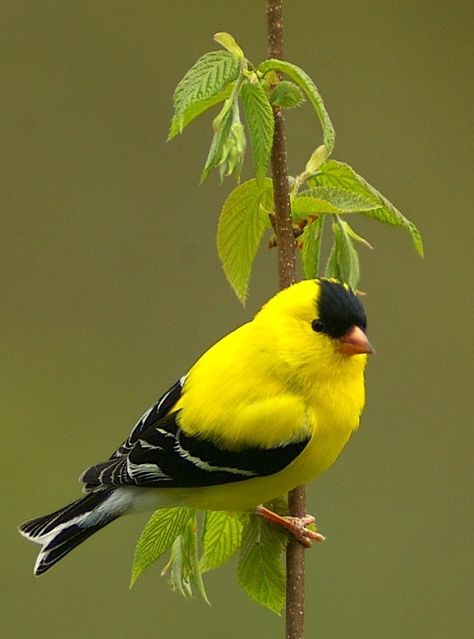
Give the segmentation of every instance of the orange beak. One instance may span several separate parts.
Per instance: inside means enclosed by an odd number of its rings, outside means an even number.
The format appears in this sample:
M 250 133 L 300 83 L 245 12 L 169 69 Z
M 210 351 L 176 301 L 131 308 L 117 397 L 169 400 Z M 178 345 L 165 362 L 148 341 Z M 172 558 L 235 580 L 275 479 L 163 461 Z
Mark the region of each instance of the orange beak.
M 353 326 L 349 331 L 340 338 L 339 337 L 340 345 L 339 350 L 343 353 L 350 355 L 361 354 L 370 354 L 375 352 L 375 351 L 362 329 L 357 326 Z

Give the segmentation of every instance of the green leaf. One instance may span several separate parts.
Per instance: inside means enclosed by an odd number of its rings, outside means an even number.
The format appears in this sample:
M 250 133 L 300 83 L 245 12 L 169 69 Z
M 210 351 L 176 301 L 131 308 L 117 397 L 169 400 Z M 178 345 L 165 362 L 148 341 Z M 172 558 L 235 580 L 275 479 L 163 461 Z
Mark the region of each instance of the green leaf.
M 239 119 L 234 118 L 227 138 L 224 142 L 222 157 L 218 163 L 220 167 L 220 177 L 222 183 L 224 176 L 234 175 L 239 182 L 246 146 L 246 139 L 245 130 Z
M 232 101 L 230 97 L 224 104 L 218 115 L 213 122 L 214 134 L 203 171 L 200 180 L 201 184 L 207 178 L 212 169 L 224 163 L 229 153 L 230 149 L 232 143 L 230 139 L 231 130 L 233 119 Z
M 372 250 L 373 246 L 364 238 L 355 232 L 350 225 L 346 222 L 345 225 L 346 230 L 350 238 L 364 245 L 368 248 Z
M 327 151 L 324 144 L 317 147 L 310 157 L 305 167 L 305 175 L 306 179 L 317 171 L 322 164 L 326 161 L 327 157 Z
M 239 583 L 245 592 L 257 603 L 275 612 L 280 615 L 285 601 L 285 573 L 282 561 L 282 556 L 287 540 L 287 535 L 276 527 L 269 524 L 257 516 L 251 516 L 247 524 L 244 528 L 241 551 L 237 571 Z
M 227 512 L 207 511 L 205 515 L 205 520 L 203 536 L 203 547 L 204 553 L 200 564 L 202 572 L 215 568 L 227 562 L 237 551 L 241 543 L 243 525 L 239 516 Z
M 328 259 L 325 270 L 325 276 L 329 278 L 335 278 L 341 281 L 337 260 L 337 251 L 336 240 L 334 240 Z
M 268 212 L 273 209 L 273 199 L 272 182 L 271 178 L 265 178 L 260 186 L 255 178 L 245 182 L 231 192 L 224 203 L 220 216 L 217 233 L 217 251 L 227 278 L 241 302 L 245 304 L 252 264 L 265 229 L 269 227 Z
M 196 517 L 191 533 L 192 549 L 190 553 L 191 563 L 191 577 L 201 598 L 209 605 L 210 604 L 204 584 L 199 557 L 198 546 L 198 534 L 197 519 Z
M 197 515 L 195 511 L 190 511 L 191 515 L 186 524 L 182 532 L 176 539 L 173 544 L 170 559 L 167 565 L 162 572 L 163 575 L 169 572 L 169 584 L 172 590 L 179 592 L 183 597 L 188 598 L 193 597 L 193 584 L 195 585 L 201 597 L 206 603 L 210 603 L 207 596 L 202 577 L 198 556 L 198 528 Z
M 160 509 L 153 514 L 143 530 L 137 543 L 133 562 L 130 586 L 134 584 L 143 571 L 156 560 L 172 545 L 175 540 L 184 530 L 190 518 L 192 513 L 188 508 L 174 508 Z
M 306 219 L 309 215 L 334 214 L 362 213 L 377 206 L 373 201 L 370 201 L 362 196 L 343 189 L 320 187 L 316 187 L 307 190 L 292 199 L 291 207 L 293 220 Z
M 301 195 L 294 198 L 291 203 L 291 212 L 293 221 L 304 219 L 311 215 L 337 214 L 340 210 L 329 202 L 325 200 L 306 195 Z
M 322 215 L 315 220 L 307 224 L 303 230 L 302 239 L 302 248 L 301 255 L 303 270 L 306 279 L 311 279 L 315 278 L 319 275 L 321 248 L 322 239 L 325 217 Z
M 284 80 L 277 84 L 277 85 L 270 95 L 270 101 L 273 106 L 289 109 L 300 106 L 305 100 L 304 94 L 298 86 L 292 82 Z
M 243 50 L 241 48 L 236 42 L 232 35 L 228 33 L 224 32 L 219 32 L 214 35 L 214 41 L 220 44 L 231 53 L 238 58 L 243 58 L 244 56 Z
M 359 175 L 347 164 L 333 160 L 329 160 L 322 165 L 316 175 L 309 179 L 308 183 L 313 186 L 335 187 L 348 190 L 372 200 L 377 207 L 360 212 L 365 216 L 390 225 L 403 227 L 407 229 L 411 236 L 414 247 L 419 254 L 423 257 L 423 244 L 420 232 L 412 222 L 402 215 L 398 209 L 377 190 Z
M 172 139 L 177 135 L 182 133 L 183 129 L 197 117 L 215 105 L 225 100 L 230 96 L 233 87 L 233 83 L 229 83 L 223 91 L 207 99 L 191 103 L 185 110 L 180 118 L 173 116 L 168 137 L 168 141 Z
M 193 594 L 191 579 L 190 580 L 191 565 L 187 540 L 184 534 L 180 534 L 173 543 L 169 561 L 162 571 L 162 576 L 169 573 L 169 578 L 168 582 L 171 589 L 177 592 L 186 598 L 192 598 Z M 189 520 L 187 520 L 183 533 L 188 529 Z
M 301 192 L 300 196 L 308 196 L 313 197 L 319 200 L 323 200 L 329 203 L 336 209 L 339 214 L 362 213 L 373 210 L 380 206 L 373 199 L 347 189 L 330 187 L 319 186 Z
M 340 278 L 343 282 L 347 282 L 352 289 L 356 290 L 360 276 L 360 267 L 358 253 L 353 244 L 347 232 L 347 223 L 337 218 L 340 231 L 340 248 L 338 252 Z
M 273 141 L 274 123 L 273 111 L 266 93 L 258 81 L 254 83 L 247 81 L 242 84 L 241 91 L 241 95 L 244 107 L 252 148 L 252 154 L 256 177 L 260 182 L 266 175 L 269 160 Z
M 223 180 L 224 176 L 234 175 L 239 180 L 242 165 L 246 147 L 246 140 L 245 131 L 240 119 L 238 99 L 238 91 L 239 85 L 236 84 L 231 96 L 227 99 L 222 109 L 214 121 L 213 126 L 215 132 L 213 138 L 204 169 L 203 170 L 200 181 L 202 183 L 206 179 L 213 168 L 220 167 L 220 179 Z
M 334 238 L 334 244 L 332 248 L 326 269 L 326 277 L 334 277 L 347 284 L 355 290 L 357 287 L 360 275 L 359 257 L 357 252 L 347 231 L 347 223 L 341 220 L 337 215 L 336 220 L 332 227 Z
M 269 59 L 259 65 L 258 71 L 265 74 L 271 70 L 286 74 L 289 77 L 305 92 L 315 111 L 320 121 L 323 132 L 323 139 L 327 152 L 328 157 L 331 154 L 335 143 L 335 132 L 322 98 L 316 86 L 311 78 L 299 67 L 283 60 Z
M 228 84 L 236 80 L 241 70 L 241 64 L 238 58 L 226 51 L 212 51 L 201 56 L 177 85 L 173 97 L 174 113 L 172 129 L 181 132 L 189 115 L 188 111 L 194 104 L 209 100 L 223 91 Z

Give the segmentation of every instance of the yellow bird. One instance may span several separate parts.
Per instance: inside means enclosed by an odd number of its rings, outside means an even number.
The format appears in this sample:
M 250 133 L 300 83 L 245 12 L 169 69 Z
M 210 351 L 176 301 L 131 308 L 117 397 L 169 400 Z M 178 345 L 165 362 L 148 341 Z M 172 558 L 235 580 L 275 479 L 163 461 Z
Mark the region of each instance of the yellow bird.
M 333 464 L 359 422 L 365 399 L 364 374 L 367 356 L 373 349 L 366 336 L 366 316 L 361 302 L 349 287 L 335 280 L 322 278 L 300 282 L 280 292 L 264 305 L 252 320 L 223 338 L 202 355 L 187 374 L 171 387 L 140 419 L 125 442 L 106 461 L 90 467 L 81 475 L 86 495 L 55 512 L 20 525 L 21 534 L 42 546 L 34 568 L 35 575 L 42 574 L 90 535 L 127 512 L 179 505 L 201 509 L 235 511 L 254 510 L 266 518 L 287 528 L 307 545 L 323 536 L 306 529 L 310 516 L 297 520 L 278 516 L 261 505 L 312 479 Z

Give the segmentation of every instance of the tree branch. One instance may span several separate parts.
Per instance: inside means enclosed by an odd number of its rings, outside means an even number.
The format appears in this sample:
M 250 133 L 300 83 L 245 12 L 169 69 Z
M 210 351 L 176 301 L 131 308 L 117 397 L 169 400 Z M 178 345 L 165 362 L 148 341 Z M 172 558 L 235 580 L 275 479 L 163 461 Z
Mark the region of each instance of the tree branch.
M 279 108 L 273 108 L 275 124 L 271 161 L 276 219 L 276 231 L 278 250 L 278 260 L 279 288 L 285 288 L 296 282 L 296 245 L 292 227 L 289 193 L 287 159 L 285 129 L 285 122 L 283 110 Z M 283 58 L 283 20 L 282 16 L 283 0 L 267 0 L 267 38 L 268 54 L 270 58 Z
M 279 108 L 274 108 L 275 129 L 271 157 L 275 210 L 275 220 L 278 254 L 279 289 L 285 288 L 296 282 L 296 244 L 292 226 L 289 191 L 284 112 Z M 304 546 L 295 539 L 289 538 L 286 554 L 286 639 L 303 639 L 304 633 Z M 267 35 L 268 57 L 283 59 L 283 0 L 267 0 Z M 291 515 L 302 518 L 306 513 L 305 500 L 305 488 L 301 486 L 291 491 L 288 496 L 289 507 Z

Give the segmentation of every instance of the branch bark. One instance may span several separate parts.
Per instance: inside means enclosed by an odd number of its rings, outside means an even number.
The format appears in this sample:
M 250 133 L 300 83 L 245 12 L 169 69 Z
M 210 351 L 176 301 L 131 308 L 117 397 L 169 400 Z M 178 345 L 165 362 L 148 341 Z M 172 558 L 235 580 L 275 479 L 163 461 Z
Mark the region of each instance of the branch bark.
M 291 219 L 284 114 L 282 109 L 274 108 L 275 127 L 271 159 L 275 208 L 275 221 L 278 255 L 278 272 L 280 289 L 285 288 L 296 282 L 296 244 Z M 304 639 L 304 578 L 305 574 L 304 561 L 304 546 L 291 537 L 287 545 L 286 558 L 286 639 Z M 283 59 L 283 0 L 267 0 L 267 45 L 269 58 Z M 296 517 L 302 517 L 306 514 L 305 497 L 305 487 L 301 486 L 291 491 L 288 496 L 290 514 Z
M 296 246 L 292 228 L 289 192 L 285 129 L 285 122 L 283 110 L 279 108 L 273 108 L 275 124 L 271 160 L 276 220 L 276 230 L 278 253 L 278 263 L 279 285 L 280 289 L 285 288 L 296 282 Z M 268 57 L 273 58 L 283 59 L 283 18 L 282 14 L 283 0 L 267 0 L 267 37 Z

